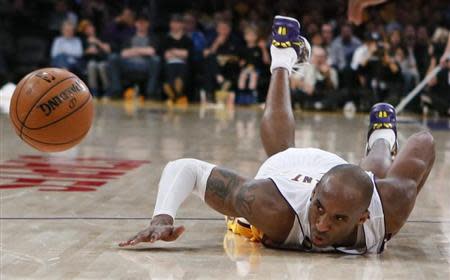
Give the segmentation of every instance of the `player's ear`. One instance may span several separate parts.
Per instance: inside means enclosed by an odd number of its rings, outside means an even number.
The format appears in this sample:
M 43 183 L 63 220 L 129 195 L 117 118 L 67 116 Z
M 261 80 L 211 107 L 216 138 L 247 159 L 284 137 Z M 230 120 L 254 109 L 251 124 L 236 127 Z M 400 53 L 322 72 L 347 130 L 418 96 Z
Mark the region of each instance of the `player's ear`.
M 312 199 L 315 195 L 316 191 L 316 187 L 315 187 L 312 192 L 310 199 L 311 202 L 312 200 Z
M 363 214 L 361 216 L 358 223 L 359 224 L 361 225 L 362 224 L 368 219 L 370 218 L 370 212 L 367 210 L 365 210 Z

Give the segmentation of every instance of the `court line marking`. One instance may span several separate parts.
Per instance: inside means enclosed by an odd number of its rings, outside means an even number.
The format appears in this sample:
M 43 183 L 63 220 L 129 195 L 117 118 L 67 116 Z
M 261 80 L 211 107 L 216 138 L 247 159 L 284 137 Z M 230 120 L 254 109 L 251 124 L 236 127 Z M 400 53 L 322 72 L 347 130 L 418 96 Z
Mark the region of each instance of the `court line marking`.
M 0 217 L 0 220 L 151 220 L 151 217 Z M 185 221 L 225 221 L 225 218 L 209 218 L 183 217 L 181 218 L 176 218 L 176 220 Z M 450 220 L 408 220 L 407 223 L 421 223 L 442 224 L 450 224 Z

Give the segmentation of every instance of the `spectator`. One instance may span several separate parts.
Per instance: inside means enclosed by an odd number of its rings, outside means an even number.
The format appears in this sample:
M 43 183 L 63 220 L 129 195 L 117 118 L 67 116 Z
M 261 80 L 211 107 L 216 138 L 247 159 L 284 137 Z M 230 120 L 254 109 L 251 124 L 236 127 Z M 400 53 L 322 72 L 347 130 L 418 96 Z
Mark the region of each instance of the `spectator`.
M 150 23 L 148 18 L 141 14 L 136 20 L 135 25 L 136 29 L 135 33 L 122 49 L 119 56 L 111 56 L 109 61 L 110 65 L 110 70 L 111 86 L 110 91 L 112 96 L 116 96 L 121 92 L 122 88 L 121 82 L 124 77 L 134 79 L 133 82 L 140 81 L 145 81 L 143 91 L 141 87 L 142 101 L 145 97 L 152 98 L 156 97 L 157 84 L 160 68 L 160 58 L 157 54 L 158 43 L 155 36 L 149 33 L 149 29 Z
M 438 27 L 435 31 L 433 35 L 431 40 L 432 46 L 432 55 L 430 65 L 428 71 L 430 71 L 440 63 L 441 63 L 442 59 L 446 60 L 446 56 L 447 46 L 448 40 L 450 40 L 450 33 L 447 29 L 440 27 Z M 444 66 L 446 65 L 446 61 L 445 61 Z
M 205 81 L 204 83 L 205 89 L 211 99 L 212 93 L 219 87 L 224 92 L 232 92 L 229 96 L 228 103 L 234 103 L 234 91 L 236 87 L 237 73 L 239 73 L 239 67 L 238 63 L 239 59 L 237 54 L 241 46 L 239 41 L 232 33 L 231 22 L 224 19 L 219 19 L 216 26 L 216 35 L 209 47 L 203 51 L 205 59 Z
M 192 42 L 185 34 L 183 17 L 177 14 L 173 14 L 170 20 L 169 28 L 170 28 L 169 32 L 164 39 L 161 47 L 164 53 L 165 62 L 164 69 L 165 75 L 163 89 L 168 98 L 169 104 L 175 103 L 178 104 L 187 104 L 188 100 L 185 93 L 189 63 L 192 52 Z
M 311 43 L 312 47 L 316 46 L 319 47 L 323 47 L 324 45 L 324 41 L 322 35 L 320 33 L 316 32 L 317 33 L 312 34 L 310 38 L 311 38 Z
M 74 12 L 70 10 L 66 0 L 58 0 L 54 2 L 54 8 L 50 16 L 49 21 L 49 30 L 51 31 L 52 35 L 56 35 L 59 31 L 64 22 L 70 22 L 73 26 L 77 26 L 78 22 L 78 16 Z
M 442 69 L 435 78 L 432 79 L 428 84 L 430 89 L 427 95 L 422 96 L 422 100 L 426 106 L 431 106 L 431 108 L 436 110 L 438 113 L 443 114 L 450 116 L 450 59 L 446 59 Z
M 331 24 L 327 23 L 326 23 L 322 25 L 321 29 L 321 33 L 323 42 L 323 46 L 328 55 L 331 51 L 331 45 L 334 39 L 333 28 Z M 328 57 L 328 62 L 331 66 L 333 63 L 329 54 Z
M 104 29 L 103 36 L 107 42 L 111 43 L 112 51 L 116 53 L 120 52 L 121 48 L 135 33 L 135 14 L 133 10 L 127 7 L 124 7 L 119 15 L 115 17 L 114 21 L 108 24 Z
M 199 29 L 196 16 L 195 17 L 193 13 L 189 12 L 184 15 L 184 23 L 186 35 L 191 39 L 193 46 L 192 50 L 191 63 L 191 67 L 192 71 L 189 71 L 189 76 L 188 80 L 192 83 L 188 83 L 189 91 L 192 93 L 197 90 L 197 85 L 201 83 L 202 79 L 203 51 L 206 47 L 206 39 L 203 32 Z M 194 99 L 192 95 L 190 99 Z
M 401 34 L 399 30 L 393 30 L 389 35 L 389 48 L 390 52 L 389 55 L 394 58 L 396 62 L 400 67 L 403 78 L 404 83 L 404 88 L 402 89 L 405 93 L 414 88 L 414 87 L 419 81 L 419 73 L 417 67 L 415 58 L 412 52 L 408 53 L 406 48 L 402 40 Z
M 241 67 L 238 80 L 238 87 L 239 91 L 238 96 L 237 103 L 247 104 L 256 103 L 258 94 L 257 91 L 259 76 L 264 66 L 270 63 L 270 56 L 266 46 L 266 42 L 263 40 L 258 41 L 258 31 L 256 26 L 248 26 L 244 31 L 244 38 L 246 42 L 246 47 L 242 49 L 240 56 L 240 65 Z
M 81 63 L 81 58 L 83 54 L 83 49 L 81 41 L 78 37 L 74 36 L 75 28 L 71 21 L 67 21 L 62 24 L 61 30 L 62 36 L 57 37 L 52 43 L 51 52 L 51 65 L 54 67 L 64 68 L 77 74 L 82 74 Z
M 99 39 L 96 34 L 96 30 L 93 24 L 88 20 L 80 21 L 79 30 L 83 36 L 82 38 L 84 50 L 84 60 L 87 66 L 88 85 L 95 99 L 99 94 L 99 82 L 98 77 L 100 78 L 103 88 L 105 89 L 109 88 L 109 80 L 107 74 L 107 69 L 108 65 L 107 60 L 107 55 L 111 52 L 111 48 L 109 44 Z M 108 97 L 104 96 L 106 101 Z
M 192 55 L 192 60 L 196 62 L 203 60 L 203 51 L 206 47 L 206 39 L 202 31 L 198 29 L 198 25 L 197 20 L 193 13 L 189 12 L 184 15 L 184 23 L 185 31 L 186 35 L 190 38 L 193 44 Z
M 343 71 L 349 66 L 353 56 L 354 51 L 361 45 L 361 41 L 356 37 L 353 34 L 351 25 L 345 23 L 341 28 L 341 32 L 339 36 L 332 42 L 330 52 L 330 56 L 332 63 L 332 65 L 338 69 L 338 71 Z
M 427 28 L 424 26 L 419 26 L 417 29 L 417 37 L 415 32 L 414 27 L 410 26 L 405 29 L 405 41 L 408 52 L 409 59 L 415 59 L 419 73 L 419 80 L 423 79 L 426 73 L 431 60 L 432 47 L 431 44 Z
M 395 59 L 389 56 L 389 50 L 378 33 L 368 33 L 366 37 L 364 44 L 356 50 L 352 60 L 352 68 L 356 70 L 359 82 L 363 89 L 362 95 L 358 96 L 356 102 L 359 101 L 361 110 L 367 110 L 376 102 L 386 101 L 392 103 L 398 103 L 401 84 L 400 68 Z
M 443 66 L 443 67 L 447 65 L 448 67 L 448 61 L 450 58 L 450 36 L 448 36 L 446 47 L 442 56 L 441 57 L 439 63 L 440 61 L 441 66 Z
M 327 53 L 323 47 L 316 46 L 312 48 L 311 66 L 305 67 L 303 75 L 296 73 L 291 77 L 291 87 L 293 90 L 294 98 L 295 102 L 303 103 L 305 108 L 311 108 L 313 105 L 316 110 L 336 108 L 343 96 L 337 91 L 339 82 L 337 71 L 327 62 L 328 60 Z

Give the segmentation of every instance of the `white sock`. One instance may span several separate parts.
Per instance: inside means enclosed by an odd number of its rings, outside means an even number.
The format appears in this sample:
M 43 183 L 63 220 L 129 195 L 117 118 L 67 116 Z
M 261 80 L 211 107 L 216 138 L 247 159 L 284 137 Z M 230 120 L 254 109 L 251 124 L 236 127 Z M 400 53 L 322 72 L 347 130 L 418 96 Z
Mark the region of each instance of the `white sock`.
M 297 55 L 296 51 L 292 48 L 276 48 L 278 47 L 271 46 L 270 52 L 272 58 L 271 65 L 270 69 L 272 74 L 274 69 L 279 68 L 284 68 L 288 70 L 290 76 L 292 69 L 294 65 L 297 61 Z
M 373 131 L 369 138 L 368 144 L 370 149 L 372 149 L 372 147 L 376 141 L 376 140 L 380 139 L 384 139 L 385 140 L 389 143 L 390 149 L 391 150 L 393 149 L 395 142 L 396 139 L 394 131 L 391 129 L 381 129 Z

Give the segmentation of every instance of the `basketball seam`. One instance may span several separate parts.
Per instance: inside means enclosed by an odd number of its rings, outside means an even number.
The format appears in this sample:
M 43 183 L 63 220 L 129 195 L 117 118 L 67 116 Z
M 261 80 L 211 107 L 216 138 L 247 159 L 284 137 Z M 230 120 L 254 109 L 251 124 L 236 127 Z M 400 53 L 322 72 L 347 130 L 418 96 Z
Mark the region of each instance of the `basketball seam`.
M 70 76 L 58 82 L 54 85 L 49 88 L 45 93 L 43 93 L 31 107 L 24 120 L 22 124 L 22 126 L 20 130 L 20 138 L 23 139 L 22 136 L 24 124 L 26 123 L 26 121 L 31 113 L 31 112 L 38 102 L 52 89 L 63 82 L 69 79 L 74 78 L 78 78 L 75 76 Z M 20 119 L 19 120 L 20 122 Z
M 24 122 L 23 127 L 25 127 L 27 129 L 32 130 L 36 130 L 44 128 L 56 123 L 70 116 L 78 111 L 84 107 L 92 98 L 91 94 L 88 91 L 89 96 L 82 104 L 81 106 L 80 106 L 75 110 L 61 118 L 43 126 L 39 127 L 28 127 Z
M 57 143 L 45 142 L 34 139 L 36 138 L 31 137 L 24 133 L 22 134 L 29 139 L 42 144 L 49 145 L 63 145 L 71 143 L 79 140 L 83 138 L 89 131 L 89 130 L 85 132 L 81 135 L 81 136 L 71 140 L 67 142 Z M 26 141 L 26 140 L 22 138 L 26 143 L 30 144 L 30 143 Z M 35 147 L 34 144 L 33 146 Z M 39 148 L 38 150 L 40 150 Z

